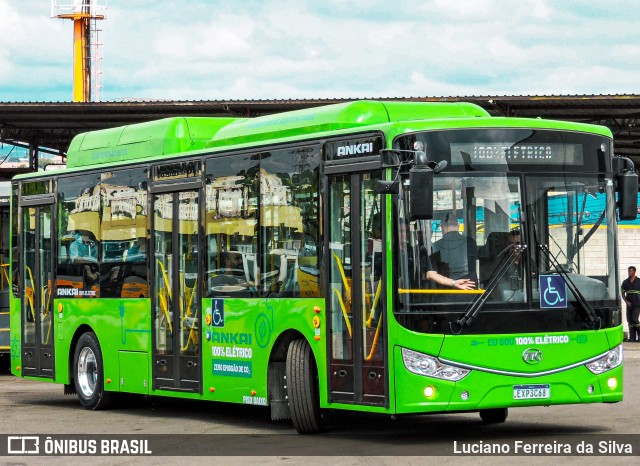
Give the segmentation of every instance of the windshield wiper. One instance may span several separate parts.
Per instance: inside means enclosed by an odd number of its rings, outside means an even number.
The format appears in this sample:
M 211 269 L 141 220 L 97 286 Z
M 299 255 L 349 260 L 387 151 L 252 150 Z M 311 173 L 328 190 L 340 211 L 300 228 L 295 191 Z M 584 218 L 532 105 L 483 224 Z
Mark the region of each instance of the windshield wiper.
M 560 265 L 555 256 L 554 256 L 546 245 L 537 243 L 537 248 L 544 253 L 549 261 L 555 269 L 557 273 L 561 276 L 577 301 L 580 304 L 588 322 L 595 328 L 595 324 L 598 323 L 600 329 L 601 323 L 601 319 L 596 314 L 594 309 L 579 290 L 566 271 Z
M 598 229 L 599 227 L 602 223 L 604 219 L 606 214 L 606 210 L 603 210 L 599 218 L 598 219 L 587 233 L 583 238 L 578 244 L 578 251 L 582 249 L 583 248 L 585 244 Z
M 453 334 L 460 334 L 464 325 L 470 325 L 472 321 L 484 305 L 493 291 L 497 286 L 510 267 L 515 261 L 527 248 L 527 244 L 521 244 L 511 249 L 511 254 L 505 254 L 489 279 L 483 293 L 477 296 L 467 307 L 464 314 L 454 322 L 461 328 L 458 332 L 453 332 L 452 324 L 450 321 L 450 328 Z

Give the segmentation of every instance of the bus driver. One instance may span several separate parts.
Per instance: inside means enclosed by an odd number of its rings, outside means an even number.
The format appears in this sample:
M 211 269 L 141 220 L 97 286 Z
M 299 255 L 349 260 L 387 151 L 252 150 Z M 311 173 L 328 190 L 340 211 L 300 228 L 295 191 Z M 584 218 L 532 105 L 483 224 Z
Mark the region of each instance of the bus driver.
M 471 238 L 459 233 L 459 225 L 456 213 L 447 213 L 441 222 L 442 238 L 434 242 L 430 259 L 433 266 L 442 275 L 448 276 L 455 281 L 460 280 L 469 281 L 476 285 L 478 280 L 475 268 L 476 261 L 478 254 L 477 243 Z

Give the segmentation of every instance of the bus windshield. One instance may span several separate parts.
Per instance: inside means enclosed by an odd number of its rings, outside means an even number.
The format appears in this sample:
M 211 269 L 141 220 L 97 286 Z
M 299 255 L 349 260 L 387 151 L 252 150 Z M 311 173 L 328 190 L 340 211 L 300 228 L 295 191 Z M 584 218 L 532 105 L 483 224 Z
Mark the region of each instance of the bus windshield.
M 598 327 L 613 327 L 617 295 L 615 260 L 615 217 L 612 179 L 603 174 L 531 173 L 506 169 L 504 173 L 443 172 L 434 178 L 434 220 L 409 221 L 409 191 L 400 192 L 395 246 L 397 250 L 396 273 L 398 296 L 396 315 L 401 323 L 415 330 L 425 329 L 431 333 L 457 333 L 456 321 L 470 309 L 477 309 L 476 320 L 465 333 L 498 333 L 536 329 L 540 331 L 579 330 L 594 324 L 585 316 L 595 312 Z M 466 279 L 475 283 L 472 290 L 459 290 L 452 282 Z M 433 279 L 433 272 L 447 279 Z

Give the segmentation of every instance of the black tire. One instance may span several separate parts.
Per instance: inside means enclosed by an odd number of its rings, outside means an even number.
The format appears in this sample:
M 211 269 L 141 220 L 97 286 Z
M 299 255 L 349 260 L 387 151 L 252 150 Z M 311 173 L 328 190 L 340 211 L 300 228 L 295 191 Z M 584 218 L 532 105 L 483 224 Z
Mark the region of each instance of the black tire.
M 479 410 L 481 411 L 479 413 L 482 420 L 485 424 L 492 424 L 501 423 L 505 422 L 508 416 L 508 408 L 498 408 L 494 409 Z
M 292 421 L 294 426 L 298 433 L 302 434 L 317 433 L 322 429 L 322 417 L 319 405 L 319 397 L 317 375 L 317 367 L 309 345 L 305 340 L 299 339 L 292 342 L 288 349 L 286 361 L 287 387 L 287 392 Z
M 77 343 L 74 355 L 73 372 L 77 397 L 84 408 L 91 410 L 97 410 L 106 408 L 110 403 L 112 399 L 112 393 L 104 391 L 104 365 L 100 347 L 96 335 L 92 332 L 82 334 Z

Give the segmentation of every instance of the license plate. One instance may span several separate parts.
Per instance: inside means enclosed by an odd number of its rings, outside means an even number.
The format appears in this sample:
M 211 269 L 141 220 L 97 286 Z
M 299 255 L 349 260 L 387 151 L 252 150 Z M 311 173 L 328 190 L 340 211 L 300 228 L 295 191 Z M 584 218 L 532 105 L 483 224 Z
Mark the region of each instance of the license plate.
M 513 398 L 516 399 L 543 399 L 550 398 L 550 384 L 533 384 L 531 385 L 514 385 Z

